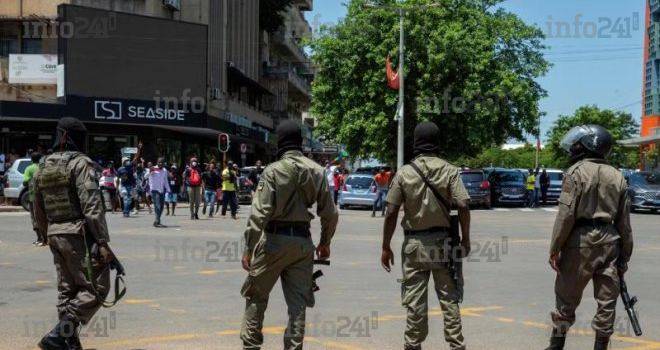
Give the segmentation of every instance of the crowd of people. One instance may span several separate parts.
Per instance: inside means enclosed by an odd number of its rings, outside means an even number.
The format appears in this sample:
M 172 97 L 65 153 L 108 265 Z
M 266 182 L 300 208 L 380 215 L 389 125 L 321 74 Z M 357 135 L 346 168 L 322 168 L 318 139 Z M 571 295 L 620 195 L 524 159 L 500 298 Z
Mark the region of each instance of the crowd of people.
M 226 164 L 207 163 L 202 165 L 194 155 L 180 172 L 176 164 L 166 164 L 163 157 L 157 158 L 155 165 L 140 158 L 141 143 L 136 155 L 131 158 L 124 156 L 120 167 L 116 168 L 113 161 L 108 162 L 101 174 L 100 186 L 112 213 L 122 211 L 124 217 L 138 214 L 142 203 L 152 214 L 152 204 L 155 216 L 154 227 L 165 227 L 160 220 L 164 210 L 166 216 L 175 216 L 178 201 L 185 201 L 189 203 L 190 220 L 198 220 L 200 206 L 203 214 L 212 219 L 219 211 L 221 216 L 225 217 L 229 208 L 231 218 L 236 219 L 239 208 L 238 198 L 236 192 L 240 187 L 240 175 L 238 165 L 229 160 Z M 261 167 L 258 161 L 255 174 L 248 177 L 244 184 L 252 188 L 258 183 Z
M 551 180 L 547 173 L 545 168 L 541 170 L 542 169 L 537 168 L 536 170 L 530 168 L 528 174 L 526 181 L 526 189 L 528 193 L 528 207 L 532 208 L 539 207 L 541 201 L 545 204 L 547 200 L 547 193 L 550 186 Z

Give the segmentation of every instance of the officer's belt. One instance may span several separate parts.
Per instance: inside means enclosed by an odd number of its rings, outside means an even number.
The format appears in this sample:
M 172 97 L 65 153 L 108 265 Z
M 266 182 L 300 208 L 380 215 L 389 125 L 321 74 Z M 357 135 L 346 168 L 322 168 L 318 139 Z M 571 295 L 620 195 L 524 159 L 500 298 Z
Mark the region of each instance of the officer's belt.
M 422 230 L 415 230 L 405 231 L 404 234 L 406 236 L 415 235 L 420 236 L 436 234 L 441 233 L 450 233 L 450 231 L 449 227 L 433 227 L 428 229 Z
M 590 219 L 582 218 L 576 220 L 574 226 L 578 227 L 585 226 L 601 226 L 610 225 L 611 223 L 612 222 L 605 221 L 602 219 Z
M 274 234 L 287 236 L 298 237 L 306 238 L 311 236 L 310 229 L 310 224 L 306 222 L 281 222 L 275 221 L 268 224 L 265 231 L 269 234 Z

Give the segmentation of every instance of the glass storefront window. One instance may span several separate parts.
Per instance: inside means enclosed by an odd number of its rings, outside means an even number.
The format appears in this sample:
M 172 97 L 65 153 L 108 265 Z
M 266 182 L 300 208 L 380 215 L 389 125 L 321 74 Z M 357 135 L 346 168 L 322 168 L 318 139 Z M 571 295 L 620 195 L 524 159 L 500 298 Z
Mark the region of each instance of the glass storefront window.
M 162 156 L 165 158 L 165 162 L 169 164 L 176 164 L 180 169 L 183 164 L 187 163 L 187 160 L 182 159 L 181 149 L 182 143 L 181 141 L 166 139 L 157 139 L 158 151 L 158 156 Z

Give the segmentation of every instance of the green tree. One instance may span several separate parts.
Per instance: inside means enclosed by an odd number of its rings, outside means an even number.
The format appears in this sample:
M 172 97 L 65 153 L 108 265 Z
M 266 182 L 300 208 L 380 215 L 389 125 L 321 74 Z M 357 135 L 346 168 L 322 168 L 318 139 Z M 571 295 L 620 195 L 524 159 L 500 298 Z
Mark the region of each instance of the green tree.
M 522 139 L 525 133 L 537 133 L 539 113 L 538 102 L 547 93 L 534 80 L 548 72 L 549 64 L 543 57 L 543 33 L 539 28 L 525 24 L 519 17 L 496 6 L 503 0 L 464 1 L 456 0 L 378 0 L 377 4 L 391 6 L 412 6 L 440 2 L 442 6 L 407 13 L 404 26 L 406 35 L 405 70 L 405 140 L 406 160 L 412 155 L 412 132 L 419 121 L 434 121 L 440 128 L 442 153 L 446 156 L 475 155 L 485 147 L 501 144 L 511 138 Z M 399 44 L 399 14 L 384 10 L 362 7 L 366 0 L 354 0 L 349 3 L 346 19 L 336 26 L 321 28 L 319 36 L 311 40 L 312 59 L 319 67 L 313 86 L 312 113 L 320 119 L 316 133 L 346 146 L 351 155 L 362 157 L 372 156 L 391 164 L 396 158 L 397 121 L 392 120 L 397 108 L 398 93 L 387 86 L 384 66 L 386 55 L 390 53 L 396 70 Z M 465 109 L 459 102 L 454 109 L 452 101 L 459 98 L 466 100 Z
M 464 165 L 473 168 L 480 168 L 493 166 L 497 167 L 516 168 L 528 169 L 534 167 L 536 159 L 536 151 L 534 146 L 530 144 L 526 144 L 525 146 L 517 149 L 504 150 L 499 147 L 494 147 L 486 149 L 474 157 L 463 156 L 453 160 L 455 165 Z M 552 152 L 546 148 L 541 150 L 539 157 L 539 166 L 543 166 L 547 168 L 562 168 L 561 163 L 556 161 Z
M 269 33 L 275 33 L 284 23 L 284 12 L 293 4 L 293 0 L 260 0 L 259 5 L 259 14 L 260 28 Z
M 559 116 L 547 134 L 548 138 L 548 147 L 552 152 L 557 160 L 562 166 L 567 167 L 570 165 L 570 159 L 566 151 L 559 146 L 560 141 L 569 130 L 575 126 L 593 124 L 601 125 L 610 131 L 615 141 L 615 145 L 611 154 L 608 159 L 610 163 L 617 167 L 638 169 L 640 160 L 638 148 L 629 148 L 618 144 L 618 141 L 633 137 L 639 133 L 639 125 L 629 113 L 610 111 L 612 110 L 602 110 L 594 105 L 579 107 L 573 116 Z

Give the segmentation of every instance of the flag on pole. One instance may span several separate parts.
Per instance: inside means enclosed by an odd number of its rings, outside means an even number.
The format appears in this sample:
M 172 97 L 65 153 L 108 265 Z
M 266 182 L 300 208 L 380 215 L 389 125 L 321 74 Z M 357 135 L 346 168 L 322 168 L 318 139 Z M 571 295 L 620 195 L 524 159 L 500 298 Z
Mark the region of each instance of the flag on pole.
M 386 71 L 388 86 L 394 90 L 398 90 L 400 86 L 400 83 L 398 71 L 394 71 L 391 65 L 389 52 L 386 58 Z

